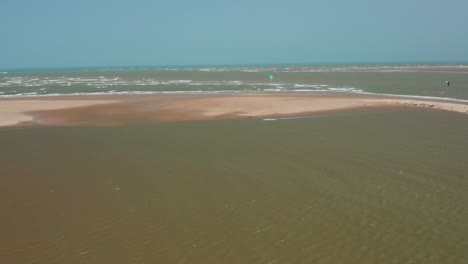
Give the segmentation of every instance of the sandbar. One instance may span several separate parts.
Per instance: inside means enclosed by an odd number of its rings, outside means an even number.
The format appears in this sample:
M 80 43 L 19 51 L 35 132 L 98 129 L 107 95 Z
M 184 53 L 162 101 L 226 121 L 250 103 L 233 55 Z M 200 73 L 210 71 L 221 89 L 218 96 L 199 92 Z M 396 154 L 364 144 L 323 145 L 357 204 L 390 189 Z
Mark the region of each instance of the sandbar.
M 466 114 L 468 113 L 468 103 L 438 100 L 412 99 L 401 97 L 393 97 L 358 95 L 312 94 L 285 94 L 227 94 L 199 95 L 189 94 L 167 95 L 163 94 L 141 95 L 124 95 L 74 96 L 33 97 L 0 99 L 0 126 L 51 126 L 58 125 L 62 126 L 71 125 L 120 125 L 133 122 L 152 121 L 208 120 L 213 119 L 293 116 L 310 115 L 317 113 L 343 111 L 354 111 L 358 109 L 372 109 L 393 107 L 398 108 L 415 107 L 430 108 Z

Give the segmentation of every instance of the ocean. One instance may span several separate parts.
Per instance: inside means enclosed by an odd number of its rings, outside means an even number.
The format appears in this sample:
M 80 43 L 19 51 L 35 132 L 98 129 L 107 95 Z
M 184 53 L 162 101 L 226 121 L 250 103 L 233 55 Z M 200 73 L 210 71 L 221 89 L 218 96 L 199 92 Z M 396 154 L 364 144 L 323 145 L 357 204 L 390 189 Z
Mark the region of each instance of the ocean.
M 115 94 L 178 93 L 267 93 L 290 92 L 306 92 L 323 91 L 327 92 L 360 94 L 371 93 L 443 98 L 468 100 L 468 65 L 361 65 L 353 66 L 349 65 L 323 66 L 292 66 L 206 67 L 178 68 L 107 68 L 64 70 L 18 71 L 7 71 L 0 73 L 0 97 L 8 97 L 52 95 Z M 446 86 L 446 81 L 450 81 L 450 86 Z

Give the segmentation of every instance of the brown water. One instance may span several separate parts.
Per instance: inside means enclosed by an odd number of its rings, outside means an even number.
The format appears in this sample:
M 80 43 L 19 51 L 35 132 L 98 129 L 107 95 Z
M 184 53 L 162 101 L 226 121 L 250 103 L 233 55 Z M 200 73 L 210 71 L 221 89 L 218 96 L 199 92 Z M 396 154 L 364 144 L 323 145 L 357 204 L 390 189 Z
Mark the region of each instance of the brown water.
M 256 119 L 228 121 L 161 123 L 108 128 L 37 128 L 0 130 L 0 235 L 0 263 L 468 263 L 468 116 L 436 111 L 408 110 L 404 111 L 344 114 L 268 122 Z

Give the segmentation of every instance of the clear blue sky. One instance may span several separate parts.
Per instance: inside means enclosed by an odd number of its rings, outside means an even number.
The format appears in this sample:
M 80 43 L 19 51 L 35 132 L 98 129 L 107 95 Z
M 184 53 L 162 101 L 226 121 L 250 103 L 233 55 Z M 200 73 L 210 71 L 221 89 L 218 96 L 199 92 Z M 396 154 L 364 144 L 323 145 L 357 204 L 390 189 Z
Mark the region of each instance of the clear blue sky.
M 236 64 L 315 63 L 392 62 L 468 61 L 468 0 L 317 0 L 229 0 L 164 0 L 0 0 L 0 68 L 84 67 L 97 66 Z

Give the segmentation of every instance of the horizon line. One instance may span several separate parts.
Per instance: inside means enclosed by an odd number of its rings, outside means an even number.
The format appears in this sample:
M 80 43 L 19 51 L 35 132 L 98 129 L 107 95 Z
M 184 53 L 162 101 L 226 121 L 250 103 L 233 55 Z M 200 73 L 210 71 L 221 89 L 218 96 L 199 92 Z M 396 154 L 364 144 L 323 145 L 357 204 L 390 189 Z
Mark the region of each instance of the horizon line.
M 172 64 L 150 65 L 109 65 L 105 66 L 101 65 L 95 66 L 54 66 L 50 67 L 46 66 L 42 67 L 27 67 L 5 68 L 0 68 L 0 72 L 50 71 L 84 70 L 110 69 L 108 70 L 117 69 L 145 69 L 172 68 L 174 69 L 183 68 L 224 67 L 257 67 L 280 66 L 337 66 L 341 65 L 352 66 L 367 65 L 371 66 L 402 65 L 442 65 L 440 66 L 449 65 L 456 65 L 454 64 L 468 65 L 468 61 L 382 61 L 378 62 L 375 61 L 371 62 L 338 62 L 306 63 L 251 63 L 241 64 L 237 63 L 227 64 L 216 63 L 210 64 Z

